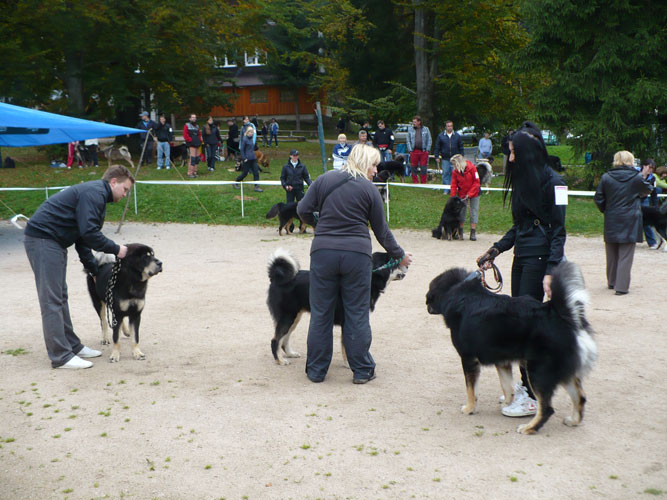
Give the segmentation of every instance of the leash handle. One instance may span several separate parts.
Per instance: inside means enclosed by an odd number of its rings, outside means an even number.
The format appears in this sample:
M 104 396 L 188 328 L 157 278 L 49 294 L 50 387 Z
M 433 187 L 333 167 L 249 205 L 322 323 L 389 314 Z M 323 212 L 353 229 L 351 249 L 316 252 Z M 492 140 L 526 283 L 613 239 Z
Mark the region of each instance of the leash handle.
M 499 293 L 502 289 L 503 285 L 503 280 L 502 275 L 498 267 L 492 262 L 491 264 L 493 271 L 494 278 L 497 283 L 496 287 L 490 287 L 485 278 L 485 270 L 483 267 L 479 267 L 479 271 L 482 283 L 484 287 L 490 291 L 495 293 Z

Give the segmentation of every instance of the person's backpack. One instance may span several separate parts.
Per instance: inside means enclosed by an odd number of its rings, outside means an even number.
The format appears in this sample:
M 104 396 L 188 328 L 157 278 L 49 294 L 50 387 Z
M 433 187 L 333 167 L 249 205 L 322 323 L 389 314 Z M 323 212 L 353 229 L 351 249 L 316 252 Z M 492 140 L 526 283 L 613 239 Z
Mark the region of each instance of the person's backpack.
M 15 168 L 15 160 L 10 157 L 6 157 L 4 161 L 3 166 L 5 168 Z

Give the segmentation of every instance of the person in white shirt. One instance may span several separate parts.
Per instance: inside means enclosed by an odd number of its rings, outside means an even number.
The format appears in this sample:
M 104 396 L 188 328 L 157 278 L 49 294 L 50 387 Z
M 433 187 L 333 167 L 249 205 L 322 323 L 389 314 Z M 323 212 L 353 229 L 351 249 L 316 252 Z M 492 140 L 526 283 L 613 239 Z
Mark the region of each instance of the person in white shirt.
M 96 138 L 92 139 L 85 139 L 84 143 L 90 154 L 90 158 L 91 158 L 95 167 L 99 167 L 98 159 L 99 139 Z
M 488 159 L 491 155 L 493 146 L 488 132 L 485 131 L 484 138 L 480 139 L 478 146 L 478 157 L 482 159 Z
M 346 139 L 347 141 L 346 135 L 342 133 L 338 135 L 338 139 L 339 143 L 334 146 L 332 155 L 333 161 L 333 168 L 336 170 L 340 170 L 345 164 L 349 155 L 351 150 L 351 146 L 347 144 Z

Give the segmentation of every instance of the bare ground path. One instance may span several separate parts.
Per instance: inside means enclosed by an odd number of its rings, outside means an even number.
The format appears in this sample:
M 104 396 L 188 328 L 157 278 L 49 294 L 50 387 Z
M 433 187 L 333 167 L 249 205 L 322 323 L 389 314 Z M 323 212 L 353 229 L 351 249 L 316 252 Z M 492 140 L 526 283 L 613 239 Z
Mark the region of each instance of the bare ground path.
M 601 359 L 585 385 L 589 402 L 582 427 L 570 428 L 560 423 L 570 410 L 569 399 L 561 389 L 554 400 L 556 413 L 537 436 L 518 435 L 514 429 L 526 419 L 507 419 L 500 414 L 498 381 L 494 369 L 483 370 L 477 415 L 465 416 L 458 411 L 466 396 L 460 364 L 441 318 L 427 315 L 424 300 L 429 281 L 445 268 L 457 265 L 472 268 L 474 261 L 497 237 L 482 234 L 477 242 L 440 242 L 424 232 L 396 231 L 398 241 L 416 257 L 405 280 L 391 285 L 371 317 L 374 336 L 372 351 L 378 365 L 378 378 L 365 386 L 352 385 L 350 371 L 343 367 L 337 341 L 332 365 L 325 383 L 314 385 L 305 378 L 303 357 L 284 367 L 275 365 L 269 349 L 273 326 L 266 305 L 266 257 L 278 246 L 288 247 L 307 269 L 311 236 L 278 238 L 275 228 L 132 224 L 124 226 L 119 239 L 111 223 L 104 229 L 116 241 L 149 243 L 164 263 L 164 272 L 150 282 L 141 332 L 146 361 L 132 360 L 129 342 L 123 341 L 120 364 L 108 364 L 109 347 L 91 370 L 77 371 L 51 370 L 44 348 L 35 287 L 18 230 L 0 222 L 0 417 L 0 499 L 89 498 L 237 499 L 498 498 L 647 498 L 667 488 L 667 373 L 664 312 L 667 255 L 640 247 L 636 254 L 630 295 L 617 297 L 605 287 L 603 243 L 598 239 L 568 238 L 567 256 L 581 265 L 593 300 L 588 316 L 595 329 Z M 70 250 L 68 274 L 70 306 L 76 331 L 88 345 L 99 347 L 99 325 L 88 298 L 76 252 Z M 293 346 L 305 355 L 307 320 L 293 333 Z M 497 259 L 505 278 L 509 278 L 510 254 Z M 28 352 L 14 356 L 5 353 L 19 349 Z

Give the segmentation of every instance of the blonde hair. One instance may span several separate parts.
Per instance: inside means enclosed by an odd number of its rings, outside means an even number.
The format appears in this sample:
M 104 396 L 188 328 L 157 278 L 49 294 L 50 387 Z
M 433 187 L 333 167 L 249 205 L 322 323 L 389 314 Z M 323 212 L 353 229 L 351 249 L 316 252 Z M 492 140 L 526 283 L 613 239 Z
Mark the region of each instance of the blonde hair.
M 341 170 L 345 171 L 356 178 L 359 175 L 368 178 L 368 171 L 379 163 L 381 159 L 379 151 L 371 146 L 364 144 L 357 144 L 352 148 L 351 152 Z
M 465 170 L 467 163 L 466 159 L 460 154 L 456 154 L 456 155 L 451 156 L 450 161 L 454 167 L 458 172 L 463 173 Z
M 341 139 L 346 140 L 347 140 L 347 138 L 345 134 L 341 133 L 340 135 L 339 133 L 337 140 L 340 141 Z
M 255 133 L 255 129 L 251 126 L 249 126 L 246 131 L 244 135 L 244 136 L 248 137 L 254 135 Z
M 626 166 L 634 166 L 634 158 L 633 154 L 628 151 L 619 151 L 614 155 L 613 160 L 613 167 Z

